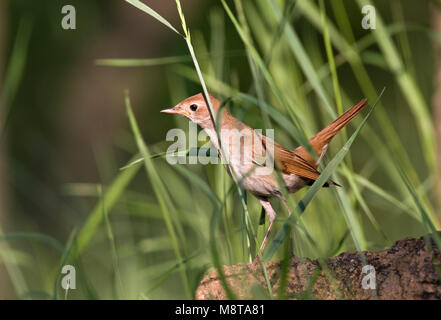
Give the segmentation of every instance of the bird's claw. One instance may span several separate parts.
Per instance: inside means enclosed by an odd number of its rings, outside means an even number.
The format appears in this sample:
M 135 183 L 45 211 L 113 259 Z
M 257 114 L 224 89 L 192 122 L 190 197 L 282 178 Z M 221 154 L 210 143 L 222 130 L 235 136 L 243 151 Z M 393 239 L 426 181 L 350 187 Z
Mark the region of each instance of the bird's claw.
M 259 255 L 257 255 L 251 264 L 252 269 L 256 269 L 257 267 L 261 265 L 261 259 Z

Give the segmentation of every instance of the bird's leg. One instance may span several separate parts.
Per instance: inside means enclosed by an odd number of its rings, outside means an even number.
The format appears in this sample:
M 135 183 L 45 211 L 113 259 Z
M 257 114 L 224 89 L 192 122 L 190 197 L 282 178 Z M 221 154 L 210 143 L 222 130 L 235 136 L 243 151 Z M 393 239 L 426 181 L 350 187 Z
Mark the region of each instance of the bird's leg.
M 265 210 L 268 216 L 269 221 L 269 225 L 264 238 L 261 244 L 260 249 L 260 254 L 263 255 L 263 251 L 265 247 L 266 242 L 273 225 L 274 221 L 276 217 L 276 213 L 272 207 L 271 204 L 267 198 L 259 198 L 259 200 L 262 206 Z M 254 261 L 253 264 L 257 264 L 255 263 L 258 262 L 259 256 L 259 254 Z
M 328 148 L 328 144 L 325 144 L 319 157 L 316 162 L 316 165 L 319 165 L 326 152 Z

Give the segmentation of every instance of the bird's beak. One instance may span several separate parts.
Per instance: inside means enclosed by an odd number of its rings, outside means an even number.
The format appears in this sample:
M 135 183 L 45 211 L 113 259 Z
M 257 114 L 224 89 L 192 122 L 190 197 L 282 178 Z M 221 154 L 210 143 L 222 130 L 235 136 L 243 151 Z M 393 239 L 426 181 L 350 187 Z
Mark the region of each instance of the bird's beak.
M 174 114 L 179 113 L 177 109 L 175 108 L 177 107 L 172 107 L 174 108 L 164 109 L 159 112 L 166 113 Z
M 162 110 L 159 112 L 173 114 L 177 114 L 187 116 L 190 114 L 185 110 L 178 105 L 172 108 Z

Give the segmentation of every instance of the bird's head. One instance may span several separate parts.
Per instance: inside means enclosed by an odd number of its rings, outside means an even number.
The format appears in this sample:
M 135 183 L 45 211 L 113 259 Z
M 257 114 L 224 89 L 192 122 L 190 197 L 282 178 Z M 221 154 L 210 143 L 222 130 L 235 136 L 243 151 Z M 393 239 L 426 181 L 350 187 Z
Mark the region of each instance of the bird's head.
M 182 115 L 203 128 L 212 128 L 213 126 L 208 107 L 204 99 L 203 95 L 200 93 L 186 99 L 182 101 L 172 108 L 161 110 L 161 112 L 166 113 L 177 114 Z M 216 115 L 220 107 L 220 101 L 210 95 L 210 100 Z

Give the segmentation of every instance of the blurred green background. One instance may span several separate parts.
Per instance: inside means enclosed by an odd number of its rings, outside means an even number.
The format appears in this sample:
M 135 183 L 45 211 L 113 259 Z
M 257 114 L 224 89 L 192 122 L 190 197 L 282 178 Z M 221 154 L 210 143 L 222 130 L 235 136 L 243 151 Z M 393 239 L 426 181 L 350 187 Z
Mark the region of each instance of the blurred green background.
M 170 166 L 161 156 L 150 159 L 154 169 L 146 172 L 140 163 L 122 170 L 139 152 L 126 113 L 124 90 L 129 89 L 132 107 L 143 138 L 151 154 L 165 152 L 170 142 L 164 141 L 167 130 L 177 127 L 188 128 L 187 120 L 158 113 L 161 109 L 172 106 L 188 96 L 202 91 L 184 40 L 153 18 L 124 1 L 62 0 L 1 0 L 0 8 L 0 298 L 137 299 L 192 298 L 202 276 L 214 266 L 213 245 L 223 264 L 245 262 L 255 255 L 255 242 L 249 249 L 243 207 L 235 189 L 221 166 L 203 165 Z M 250 46 L 246 46 L 220 1 L 182 0 L 182 6 L 199 62 L 210 92 L 219 99 L 234 98 L 229 106 L 233 114 L 255 128 L 267 127 L 259 108 L 249 97 L 259 97 L 279 112 L 283 120 L 272 119 L 276 140 L 283 145 L 294 148 L 299 144 L 288 128 L 302 118 L 302 131 L 307 137 L 334 119 L 336 115 L 364 97 L 373 103 L 384 86 L 387 90 L 334 177 L 344 188 L 320 190 L 301 218 L 317 245 L 314 249 L 303 233 L 295 229 L 295 254 L 305 257 L 326 257 L 350 250 L 379 250 L 406 236 L 416 237 L 430 232 L 425 216 L 438 228 L 440 224 L 436 146 L 437 138 L 437 91 L 438 53 L 441 36 L 437 27 L 438 1 L 373 1 L 377 15 L 377 30 L 363 30 L 361 8 L 368 1 L 271 1 L 226 1 L 249 40 Z M 181 24 L 175 1 L 144 1 L 179 30 Z M 66 294 L 60 285 L 60 266 L 70 263 L 76 267 L 77 287 Z M 260 209 L 258 202 L 249 194 L 247 206 L 258 241 L 262 240 L 265 228 L 259 225 Z M 327 157 L 328 163 L 361 121 L 361 116 L 334 140 Z M 68 3 L 76 8 L 76 30 L 63 30 L 61 8 Z M 399 171 L 403 170 L 425 210 L 421 214 Z M 216 222 L 212 198 L 221 199 L 222 217 Z M 267 69 L 285 102 L 275 92 L 264 75 Z M 260 66 L 251 52 L 254 48 L 266 67 Z M 287 215 L 282 211 L 273 237 Z M 326 51 L 326 32 L 333 51 Z M 306 189 L 291 197 L 300 201 Z M 266 297 L 263 289 L 255 297 Z M 138 60 L 104 60 L 100 59 L 142 59 Z M 273 257 L 282 258 L 281 251 Z

